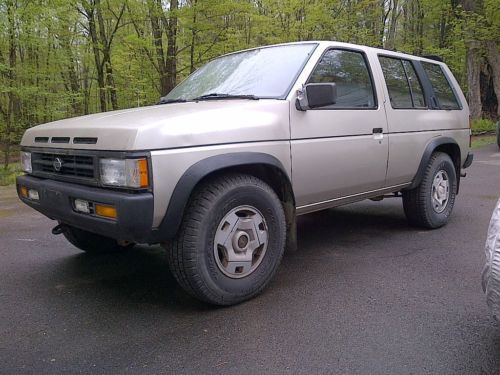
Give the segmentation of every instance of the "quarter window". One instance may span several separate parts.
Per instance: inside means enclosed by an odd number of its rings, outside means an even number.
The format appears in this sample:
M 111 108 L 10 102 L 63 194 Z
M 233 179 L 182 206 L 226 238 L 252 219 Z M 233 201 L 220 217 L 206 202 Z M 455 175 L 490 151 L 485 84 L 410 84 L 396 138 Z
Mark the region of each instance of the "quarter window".
M 376 104 L 372 82 L 366 61 L 363 54 L 358 52 L 345 50 L 335 50 L 331 49 L 325 53 L 309 78 L 308 83 L 335 83 L 337 88 L 337 103 L 323 108 L 337 109 L 360 108 L 375 108 Z
M 439 65 L 425 62 L 422 62 L 422 65 L 433 87 L 433 90 L 440 106 L 443 109 L 453 110 L 454 109 L 460 109 L 459 103 L 442 69 Z
M 426 107 L 422 88 L 420 82 L 412 64 L 410 61 L 387 57 L 378 57 L 381 65 L 388 90 L 392 108 L 399 109 L 424 108 Z

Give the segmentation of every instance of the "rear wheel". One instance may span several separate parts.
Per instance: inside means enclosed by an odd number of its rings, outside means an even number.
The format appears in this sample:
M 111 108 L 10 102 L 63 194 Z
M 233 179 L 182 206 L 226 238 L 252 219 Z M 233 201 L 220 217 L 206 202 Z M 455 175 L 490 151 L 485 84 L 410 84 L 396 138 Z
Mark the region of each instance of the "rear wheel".
M 124 251 L 134 246 L 133 242 L 124 246 L 119 244 L 115 239 L 110 238 L 73 227 L 67 226 L 63 232 L 64 237 L 73 245 L 81 250 L 85 251 L 86 253 L 93 254 L 110 253 Z
M 421 182 L 416 188 L 407 191 L 403 191 L 403 204 L 405 213 L 409 222 L 415 225 L 431 229 L 437 228 L 446 224 L 452 211 L 455 199 L 457 187 L 457 180 L 455 167 L 449 155 L 441 152 L 436 152 L 432 155 Z
M 203 184 L 194 194 L 186 210 L 180 230 L 176 238 L 166 245 L 170 269 L 183 289 L 196 298 L 206 302 L 218 305 L 231 305 L 252 298 L 265 288 L 275 274 L 284 252 L 286 233 L 285 215 L 281 202 L 270 186 L 253 176 L 236 174 L 232 174 L 212 179 Z

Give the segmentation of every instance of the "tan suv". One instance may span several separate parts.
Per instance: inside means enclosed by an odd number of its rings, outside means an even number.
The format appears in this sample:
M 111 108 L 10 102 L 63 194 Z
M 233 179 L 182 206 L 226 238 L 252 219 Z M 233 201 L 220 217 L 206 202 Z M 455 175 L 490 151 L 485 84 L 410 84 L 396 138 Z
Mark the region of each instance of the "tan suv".
M 295 247 L 295 216 L 388 194 L 401 195 L 406 215 L 411 223 L 428 228 L 437 228 L 447 223 L 453 207 L 463 169 L 471 165 L 469 115 L 466 101 L 454 77 L 445 64 L 434 60 L 363 46 L 333 42 L 303 42 L 263 47 L 230 54 L 215 59 L 196 71 L 154 106 L 97 114 L 54 122 L 29 129 L 22 139 L 22 163 L 26 174 L 17 179 L 18 194 L 22 201 L 60 224 L 53 229 L 54 234 L 63 234 L 75 246 L 89 253 L 119 250 L 137 243 L 162 243 L 167 250 L 170 267 L 180 285 L 193 296 L 213 304 L 230 305 L 253 297 L 269 283 L 277 269 L 286 246 Z

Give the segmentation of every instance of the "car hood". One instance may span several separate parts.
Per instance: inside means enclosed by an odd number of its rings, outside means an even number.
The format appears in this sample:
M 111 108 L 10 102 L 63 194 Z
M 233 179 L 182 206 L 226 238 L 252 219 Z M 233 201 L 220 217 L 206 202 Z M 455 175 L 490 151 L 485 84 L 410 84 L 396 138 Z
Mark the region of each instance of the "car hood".
M 26 131 L 21 142 L 21 146 L 80 149 L 113 150 L 125 151 L 165 149 L 231 143 L 289 139 L 289 101 L 271 99 L 251 100 L 230 99 L 167 104 L 95 114 L 56 121 L 31 128 Z M 51 137 L 59 138 L 56 144 Z M 75 138 L 80 138 L 79 144 Z

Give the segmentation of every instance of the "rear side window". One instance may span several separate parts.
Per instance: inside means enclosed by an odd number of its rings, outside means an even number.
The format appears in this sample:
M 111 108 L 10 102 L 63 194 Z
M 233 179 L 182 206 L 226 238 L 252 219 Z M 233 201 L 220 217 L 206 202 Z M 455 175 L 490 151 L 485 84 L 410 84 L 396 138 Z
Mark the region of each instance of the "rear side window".
M 412 64 L 410 61 L 387 57 L 378 57 L 381 65 L 388 90 L 392 108 L 399 109 L 426 108 L 426 106 L 422 88 L 420 82 Z
M 425 102 L 423 90 L 421 84 L 413 66 L 411 62 L 407 60 L 402 60 L 406 72 L 412 95 L 413 103 L 414 108 L 426 108 L 426 104 Z
M 309 78 L 308 83 L 335 83 L 337 88 L 337 103 L 323 108 L 327 109 L 371 108 L 376 108 L 376 104 L 371 76 L 365 59 L 363 54 L 359 52 L 346 50 L 329 50 L 323 56 Z
M 422 65 L 433 87 L 434 92 L 439 104 L 442 109 L 446 109 L 451 110 L 456 109 L 460 109 L 460 105 L 451 87 L 449 82 L 444 73 L 442 69 L 439 65 L 426 62 L 422 62 Z

